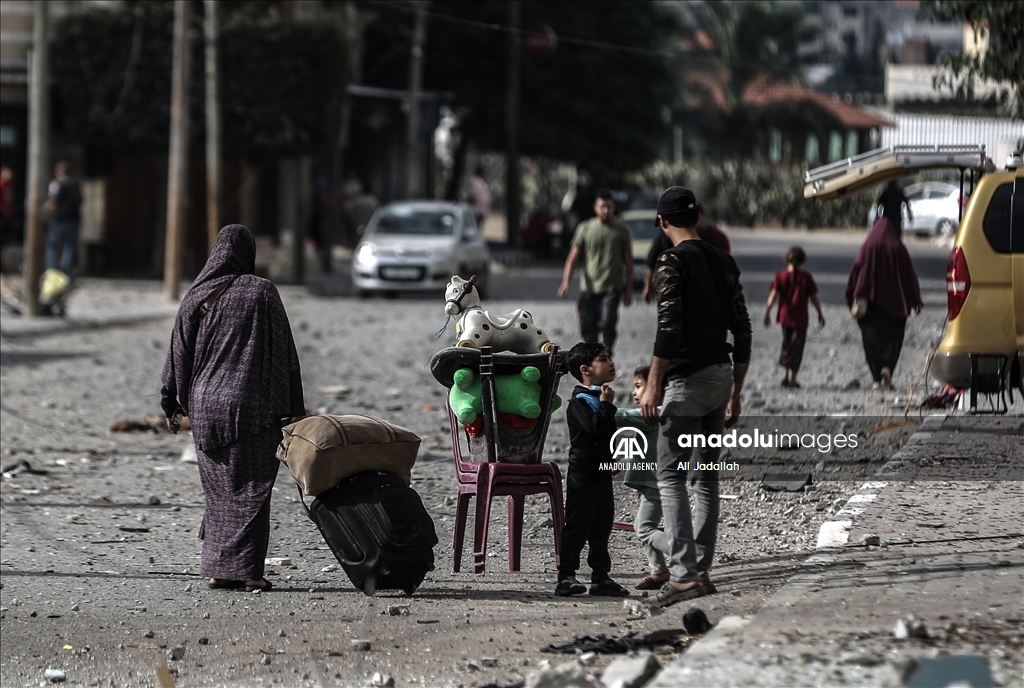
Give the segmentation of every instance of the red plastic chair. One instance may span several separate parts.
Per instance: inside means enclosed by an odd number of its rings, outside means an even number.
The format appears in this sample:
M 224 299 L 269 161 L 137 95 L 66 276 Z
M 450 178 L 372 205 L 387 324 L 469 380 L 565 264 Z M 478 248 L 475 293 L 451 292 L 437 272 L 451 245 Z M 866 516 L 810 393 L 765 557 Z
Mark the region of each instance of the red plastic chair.
M 462 458 L 459 434 L 461 426 L 449 405 L 448 409 L 452 432 L 453 453 L 458 484 L 458 496 L 453 544 L 453 572 L 460 572 L 470 499 L 476 497 L 474 544 L 474 568 L 477 575 L 485 573 L 487 540 L 493 497 L 507 496 L 508 532 L 509 543 L 508 554 L 509 571 L 520 571 L 522 532 L 524 517 L 525 496 L 531 494 L 548 494 L 551 503 L 556 559 L 557 564 L 564 521 L 564 505 L 562 491 L 562 476 L 558 465 L 552 462 L 526 464 L 466 461 Z
M 557 349 L 546 356 L 544 382 L 542 386 L 542 423 L 528 440 L 516 439 L 520 444 L 513 446 L 503 442 L 495 411 L 493 373 L 490 352 L 486 349 L 478 355 L 484 410 L 484 440 L 488 461 L 468 461 L 463 459 L 461 443 L 462 427 L 449 404 L 448 410 L 458 490 L 455 530 L 453 541 L 453 570 L 459 573 L 470 499 L 476 497 L 474 544 L 474 568 L 477 575 L 485 573 L 487 539 L 493 497 L 507 496 L 509 550 L 508 557 L 510 571 L 520 571 L 521 549 L 525 496 L 531 494 L 548 494 L 551 506 L 556 564 L 559 560 L 561 535 L 564 524 L 564 505 L 562 489 L 562 475 L 558 465 L 552 462 L 515 463 L 495 460 L 499 453 L 503 456 L 522 454 L 539 460 L 547 427 L 548 410 L 561 374 L 556 356 Z M 463 350 L 451 353 L 461 359 L 472 354 Z M 435 376 L 443 381 L 444 376 L 434 367 Z M 536 365 L 535 356 L 523 364 Z M 501 364 L 508 365 L 510 359 L 505 359 Z

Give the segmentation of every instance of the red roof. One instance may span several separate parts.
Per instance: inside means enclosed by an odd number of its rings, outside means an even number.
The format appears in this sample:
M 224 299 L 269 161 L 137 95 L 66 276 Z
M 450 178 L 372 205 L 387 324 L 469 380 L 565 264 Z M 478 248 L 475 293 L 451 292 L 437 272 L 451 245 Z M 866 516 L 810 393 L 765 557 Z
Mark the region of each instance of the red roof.
M 768 73 L 762 73 L 745 86 L 741 99 L 745 105 L 768 107 L 778 104 L 789 104 L 806 103 L 816 106 L 832 115 L 844 129 L 866 129 L 896 126 L 890 121 L 876 115 L 865 109 L 844 102 L 819 92 L 794 84 L 774 81 Z

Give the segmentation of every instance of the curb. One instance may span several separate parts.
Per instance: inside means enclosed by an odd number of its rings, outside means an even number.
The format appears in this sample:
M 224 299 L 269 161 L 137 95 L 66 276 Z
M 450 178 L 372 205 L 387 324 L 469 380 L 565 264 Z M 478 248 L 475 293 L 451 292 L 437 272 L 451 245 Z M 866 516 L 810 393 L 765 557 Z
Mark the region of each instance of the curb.
M 884 480 L 876 479 L 864 483 L 845 505 L 820 527 L 816 547 L 817 553 L 845 547 L 849 541 L 849 535 L 856 517 L 862 514 L 866 505 L 870 504 L 889 483 Z M 924 443 L 942 427 L 947 415 L 933 415 L 925 418 L 921 426 L 876 474 L 876 478 L 883 478 L 894 473 L 894 467 L 908 455 L 912 448 Z

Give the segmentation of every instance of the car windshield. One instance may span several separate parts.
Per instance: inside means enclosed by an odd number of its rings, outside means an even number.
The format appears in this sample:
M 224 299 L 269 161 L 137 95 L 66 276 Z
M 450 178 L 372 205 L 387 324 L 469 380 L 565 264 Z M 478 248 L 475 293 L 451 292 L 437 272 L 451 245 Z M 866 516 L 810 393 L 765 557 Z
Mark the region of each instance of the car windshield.
M 629 227 L 633 240 L 653 240 L 657 235 L 660 230 L 654 225 L 653 218 L 637 218 L 633 219 L 625 220 L 625 224 Z
M 383 235 L 402 235 L 445 236 L 453 234 L 455 226 L 455 214 L 449 209 L 422 209 L 398 207 L 385 209 L 379 217 L 371 233 Z

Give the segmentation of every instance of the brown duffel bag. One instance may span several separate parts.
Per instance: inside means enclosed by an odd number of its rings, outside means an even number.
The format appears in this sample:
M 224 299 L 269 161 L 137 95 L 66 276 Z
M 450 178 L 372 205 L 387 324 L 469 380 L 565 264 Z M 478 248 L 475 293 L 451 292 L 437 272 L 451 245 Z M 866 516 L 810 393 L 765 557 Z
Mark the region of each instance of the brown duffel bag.
M 276 453 L 277 458 L 287 464 L 293 477 L 305 494 L 313 496 L 334 487 L 347 477 L 369 470 L 381 470 L 395 473 L 407 484 L 411 484 L 411 471 L 422 439 L 405 428 L 388 423 L 376 417 L 361 414 L 337 416 L 326 415 L 312 416 L 282 428 L 283 437 Z

